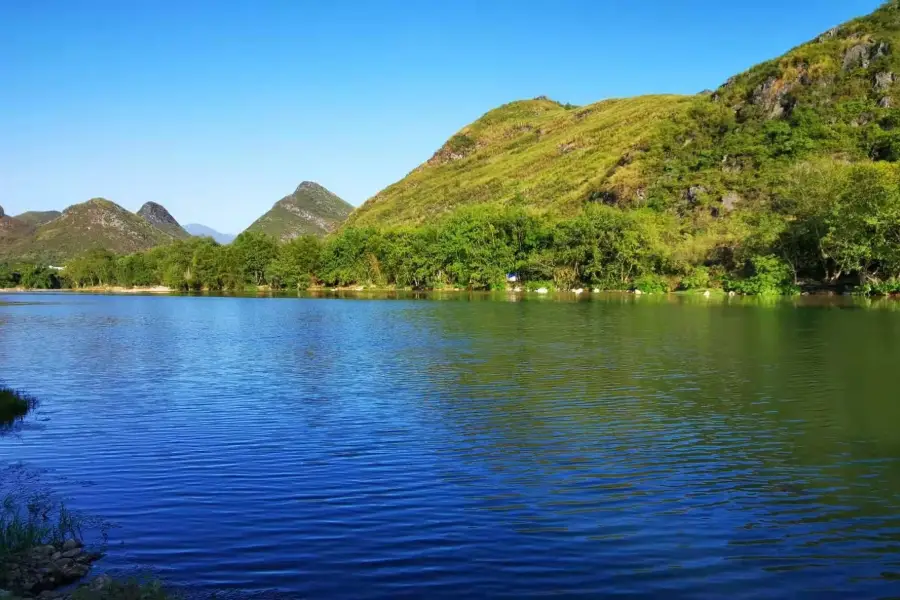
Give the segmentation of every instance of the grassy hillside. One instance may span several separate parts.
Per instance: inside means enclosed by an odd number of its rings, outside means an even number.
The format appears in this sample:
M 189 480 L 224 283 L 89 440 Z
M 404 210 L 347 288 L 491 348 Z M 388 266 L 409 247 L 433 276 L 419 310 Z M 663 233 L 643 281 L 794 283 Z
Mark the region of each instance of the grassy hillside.
M 36 228 L 57 218 L 62 214 L 60 211 L 52 210 L 50 211 L 30 211 L 20 214 L 15 217 L 18 220 Z
M 609 100 L 583 107 L 566 106 L 544 98 L 510 103 L 491 111 L 453 136 L 427 161 L 402 180 L 390 186 L 368 201 L 350 217 L 349 223 L 357 225 L 419 224 L 448 213 L 464 205 L 478 204 L 525 205 L 543 210 L 575 213 L 592 191 L 609 178 L 626 179 L 633 176 L 631 167 L 632 157 L 656 135 L 663 124 L 687 110 L 692 101 L 689 97 L 667 96 L 647 96 L 631 99 Z
M 324 235 L 336 229 L 347 217 L 353 209 L 351 205 L 317 183 L 305 181 L 299 185 L 293 193 L 280 200 L 266 213 L 249 226 L 247 231 L 264 233 L 285 241 L 304 235 Z
M 90 249 L 100 248 L 117 253 L 129 253 L 172 242 L 173 237 L 155 227 L 143 218 L 106 199 L 97 198 L 67 208 L 60 217 L 36 229 L 32 235 L 7 244 L 0 244 L 0 259 L 10 259 L 57 264 Z
M 798 165 L 823 160 L 846 162 L 900 160 L 900 4 L 893 0 L 872 14 L 833 29 L 775 59 L 732 78 L 714 92 L 691 97 L 652 96 L 606 101 L 578 108 L 543 99 L 514 102 L 494 110 L 458 132 L 421 166 L 365 203 L 350 217 L 349 224 L 385 226 L 423 223 L 469 204 L 522 206 L 550 214 L 573 215 L 592 202 L 630 208 L 645 206 L 689 218 L 694 226 L 703 227 L 733 211 L 773 210 Z

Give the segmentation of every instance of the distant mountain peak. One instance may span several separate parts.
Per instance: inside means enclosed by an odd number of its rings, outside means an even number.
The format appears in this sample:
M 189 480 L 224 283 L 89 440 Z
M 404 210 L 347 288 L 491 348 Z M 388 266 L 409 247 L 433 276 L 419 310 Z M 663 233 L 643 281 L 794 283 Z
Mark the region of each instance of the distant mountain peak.
M 178 222 L 169 212 L 164 206 L 155 202 L 146 202 L 137 213 L 138 216 L 142 217 L 155 227 L 175 237 L 182 238 L 190 237 L 190 234 L 184 230 Z
M 318 183 L 304 180 L 293 193 L 277 201 L 270 210 L 251 225 L 248 230 L 266 233 L 282 240 L 289 240 L 302 235 L 324 235 L 333 231 L 346 220 L 353 209 L 351 205 Z
M 199 237 L 210 237 L 220 244 L 228 244 L 232 242 L 236 236 L 232 234 L 222 233 L 205 225 L 194 223 L 184 225 L 184 229 L 194 236 Z
M 304 181 L 299 184 L 295 190 L 295 193 L 300 192 L 306 190 L 318 190 L 327 192 L 331 193 L 324 187 L 316 182 L 310 181 Z
M 167 225 L 178 224 L 177 220 L 172 216 L 164 206 L 154 202 L 146 202 L 136 214 L 143 217 L 155 225 Z

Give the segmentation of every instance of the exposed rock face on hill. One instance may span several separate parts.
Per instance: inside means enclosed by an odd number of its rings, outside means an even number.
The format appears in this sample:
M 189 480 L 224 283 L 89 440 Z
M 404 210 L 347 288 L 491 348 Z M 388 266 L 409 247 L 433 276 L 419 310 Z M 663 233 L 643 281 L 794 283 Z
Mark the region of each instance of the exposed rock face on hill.
M 246 231 L 259 231 L 283 240 L 289 240 L 302 235 L 324 235 L 336 229 L 349 215 L 354 210 L 352 206 L 322 186 L 313 182 L 303 181 L 292 194 L 276 202 L 272 208 L 249 227 Z
M 834 28 L 778 57 L 731 78 L 715 91 L 694 96 L 649 96 L 605 101 L 582 107 L 567 106 L 544 98 L 514 102 L 491 111 L 455 134 L 430 158 L 403 179 L 381 191 L 353 213 L 347 224 L 386 226 L 427 223 L 466 205 L 518 206 L 561 216 L 576 214 L 589 203 L 597 202 L 627 208 L 646 207 L 675 213 L 697 226 L 710 218 L 721 219 L 747 211 L 772 212 L 782 189 L 799 165 L 816 161 L 900 161 L 900 82 L 900 1 L 891 0 L 873 13 Z
M 154 202 L 146 202 L 137 213 L 138 216 L 142 217 L 155 227 L 168 234 L 176 238 L 180 238 L 185 239 L 191 236 L 168 211 L 164 206 Z

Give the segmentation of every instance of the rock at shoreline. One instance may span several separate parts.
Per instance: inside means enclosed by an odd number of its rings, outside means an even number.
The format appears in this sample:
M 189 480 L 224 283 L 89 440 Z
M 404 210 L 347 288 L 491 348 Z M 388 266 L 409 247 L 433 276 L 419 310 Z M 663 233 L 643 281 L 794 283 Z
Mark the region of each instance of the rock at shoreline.
M 38 546 L 7 560 L 0 570 L 0 589 L 8 590 L 13 596 L 49 598 L 58 598 L 64 596 L 55 593 L 56 590 L 79 581 L 89 573 L 93 564 L 104 555 L 86 550 L 81 542 L 70 540 L 62 544 Z

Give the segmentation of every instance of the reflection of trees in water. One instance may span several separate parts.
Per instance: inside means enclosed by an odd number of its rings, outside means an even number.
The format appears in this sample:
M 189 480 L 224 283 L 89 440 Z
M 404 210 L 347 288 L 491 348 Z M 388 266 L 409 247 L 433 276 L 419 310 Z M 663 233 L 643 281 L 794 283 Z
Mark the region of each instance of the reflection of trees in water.
M 429 376 L 440 393 L 440 418 L 462 444 L 458 450 L 472 467 L 470 474 L 448 474 L 483 485 L 486 476 L 514 495 L 530 489 L 535 502 L 573 507 L 651 498 L 686 509 L 698 497 L 773 516 L 779 524 L 895 516 L 900 487 L 900 441 L 894 433 L 900 418 L 900 405 L 892 401 L 900 325 L 889 311 L 843 311 L 833 307 L 796 309 L 783 302 L 770 307 L 697 304 L 672 300 L 648 302 L 616 302 L 483 304 L 477 307 L 454 306 L 432 311 L 449 343 Z

